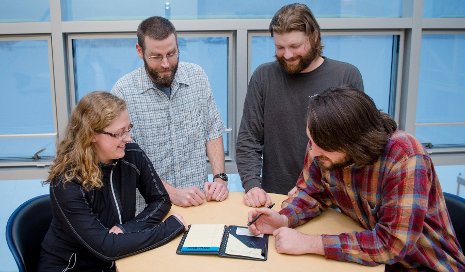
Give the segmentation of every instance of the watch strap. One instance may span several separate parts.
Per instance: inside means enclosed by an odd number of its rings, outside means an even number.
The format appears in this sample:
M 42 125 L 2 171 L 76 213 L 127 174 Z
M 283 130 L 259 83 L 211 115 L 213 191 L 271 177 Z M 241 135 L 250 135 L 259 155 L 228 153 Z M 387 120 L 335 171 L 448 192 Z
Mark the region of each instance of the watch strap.
M 227 182 L 228 180 L 228 176 L 224 173 L 217 173 L 219 174 L 215 174 L 213 177 L 213 179 L 218 178 L 222 179 L 222 180 Z

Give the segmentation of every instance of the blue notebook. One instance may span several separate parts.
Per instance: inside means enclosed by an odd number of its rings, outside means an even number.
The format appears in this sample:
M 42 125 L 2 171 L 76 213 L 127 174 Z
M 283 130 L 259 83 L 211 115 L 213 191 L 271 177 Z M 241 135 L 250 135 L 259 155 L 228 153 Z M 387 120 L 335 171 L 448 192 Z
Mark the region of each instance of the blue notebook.
M 222 224 L 194 224 L 189 226 L 188 230 L 185 232 L 177 249 L 177 254 L 211 254 L 225 257 L 238 258 L 263 261 L 267 260 L 268 244 L 268 235 L 264 235 L 254 236 L 249 232 L 247 227 L 231 225 L 229 226 Z

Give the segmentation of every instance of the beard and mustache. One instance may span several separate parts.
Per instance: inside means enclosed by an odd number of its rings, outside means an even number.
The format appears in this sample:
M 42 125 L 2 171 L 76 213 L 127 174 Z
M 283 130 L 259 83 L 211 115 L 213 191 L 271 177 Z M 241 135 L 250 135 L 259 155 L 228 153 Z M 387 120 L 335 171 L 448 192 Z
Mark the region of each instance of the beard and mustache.
M 311 48 L 315 48 L 315 43 L 311 43 L 311 47 L 306 54 L 302 56 L 298 55 L 290 59 L 286 60 L 283 56 L 281 57 L 275 56 L 276 59 L 284 70 L 289 74 L 296 74 L 301 72 L 309 66 L 313 61 L 319 57 L 317 51 Z M 286 63 L 290 61 L 294 61 L 297 59 L 299 60 L 297 64 L 293 65 Z
M 328 171 L 331 171 L 343 168 L 352 164 L 353 164 L 353 160 L 349 157 L 347 156 L 345 157 L 341 160 L 333 162 L 328 158 L 325 156 L 318 156 L 313 158 L 313 159 L 319 167 L 320 169 Z M 329 164 L 329 165 L 326 164 L 330 163 Z
M 178 67 L 179 59 L 177 60 L 175 65 L 171 65 L 167 68 L 163 68 L 161 67 L 157 69 L 158 68 L 153 68 L 149 66 L 145 58 L 143 59 L 144 63 L 145 69 L 147 73 L 152 80 L 157 86 L 166 87 L 170 87 L 175 77 Z M 169 71 L 169 75 L 162 76 L 161 73 L 165 73 Z

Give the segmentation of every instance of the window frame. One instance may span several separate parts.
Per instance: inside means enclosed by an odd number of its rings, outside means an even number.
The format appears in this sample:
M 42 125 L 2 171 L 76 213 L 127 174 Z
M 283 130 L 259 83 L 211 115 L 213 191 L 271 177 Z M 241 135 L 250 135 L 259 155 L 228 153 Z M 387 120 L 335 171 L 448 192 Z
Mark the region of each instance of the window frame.
M 50 74 L 50 95 L 52 108 L 52 112 L 56 113 L 57 109 L 56 96 L 56 91 L 54 83 L 54 74 L 52 54 L 52 40 L 50 35 L 43 34 L 33 35 L 25 34 L 23 35 L 10 35 L 0 36 L 0 42 L 13 41 L 46 41 L 47 43 L 48 66 Z M 33 159 L 33 153 L 31 157 L 5 158 L 0 158 L 0 169 L 10 167 L 20 167 L 24 166 L 35 167 L 46 167 L 50 165 L 54 157 L 53 158 L 45 157 L 38 160 Z M 53 133 L 28 133 L 0 134 L 0 140 L 3 138 L 11 138 L 15 139 L 22 138 L 34 138 L 52 136 L 54 137 L 54 144 L 56 145 L 58 135 L 57 118 L 56 114 L 53 114 L 52 121 L 53 129 Z
M 446 147 L 440 144 L 439 147 L 428 148 L 428 152 L 432 154 L 448 154 L 465 153 L 465 146 L 454 146 Z M 465 29 L 463 30 L 451 29 L 453 30 L 442 30 L 440 31 L 436 29 L 430 29 L 424 28 L 422 32 L 421 41 L 425 35 L 463 35 L 465 38 Z M 438 127 L 445 126 L 465 126 L 465 122 L 418 122 L 415 117 L 414 127 L 423 127 L 434 126 Z M 428 22 L 442 21 L 445 22 L 445 19 L 424 19 L 423 21 L 429 26 L 431 27 Z M 418 73 L 420 76 L 420 67 L 418 67 Z M 414 114 L 416 118 L 416 110 L 415 110 Z M 465 27 L 465 18 L 463 21 Z M 418 86 L 417 92 L 419 92 L 419 88 Z M 443 23 L 439 25 L 444 25 Z M 419 94 L 417 94 L 418 99 Z
M 465 18 L 429 18 L 423 17 L 424 0 L 413 1 L 405 0 L 403 8 L 405 16 L 394 18 L 385 17 L 379 18 L 330 18 L 316 17 L 324 35 L 327 31 L 353 32 L 358 35 L 372 31 L 387 31 L 400 32 L 403 36 L 399 50 L 399 57 L 397 91 L 395 101 L 395 116 L 400 128 L 415 135 L 415 126 L 418 89 L 420 54 L 422 33 L 428 31 L 438 31 L 443 33 L 456 30 L 462 32 L 465 28 Z M 13 36 L 26 36 L 30 37 L 49 36 L 51 41 L 52 80 L 56 128 L 59 140 L 66 127 L 72 106 L 69 77 L 68 36 L 82 34 L 102 35 L 129 34 L 134 33 L 141 20 L 101 21 L 64 21 L 61 17 L 61 1 L 50 1 L 50 22 L 28 22 L 0 23 L 0 34 L 2 38 Z M 179 33 L 224 32 L 230 32 L 234 36 L 231 40 L 232 44 L 230 48 L 232 61 L 230 65 L 231 69 L 228 80 L 231 89 L 228 95 L 228 115 L 232 116 L 226 125 L 233 130 L 230 133 L 230 155 L 227 159 L 226 168 L 227 173 L 237 172 L 235 164 L 235 142 L 238 129 L 240 124 L 248 81 L 249 71 L 248 38 L 249 32 L 260 31 L 266 33 L 268 29 L 270 18 L 266 19 L 217 19 L 187 20 L 175 19 L 171 20 Z M 0 180 L 6 175 L 21 179 L 24 175 L 28 180 L 34 172 L 38 174 L 36 178 L 43 175 L 44 165 L 40 163 L 35 164 L 0 161 Z M 436 165 L 456 165 L 465 164 L 465 149 L 445 148 L 440 150 L 428 149 L 431 154 L 433 160 Z

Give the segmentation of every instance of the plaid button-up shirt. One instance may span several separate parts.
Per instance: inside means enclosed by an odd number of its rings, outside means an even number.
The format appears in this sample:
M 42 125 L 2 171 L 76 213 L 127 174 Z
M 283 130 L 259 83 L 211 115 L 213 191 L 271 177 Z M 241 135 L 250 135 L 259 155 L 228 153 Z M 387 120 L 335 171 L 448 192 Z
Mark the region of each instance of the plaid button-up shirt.
M 350 166 L 323 174 L 319 167 L 314 163 L 307 150 L 303 170 L 297 182 L 299 190 L 297 194 L 283 202 L 283 209 L 279 212 L 287 216 L 291 227 L 303 224 L 332 205 L 336 206 L 344 213 L 360 224 L 366 231 L 323 236 L 324 249 L 326 258 L 372 265 L 379 263 L 387 264 L 386 271 L 465 271 L 465 258 L 455 237 L 444 200 L 439 181 L 430 158 L 421 145 L 413 136 L 398 130 L 391 137 L 381 157 L 372 165 L 361 167 Z
M 207 171 L 206 142 L 221 137 L 224 130 L 224 126 L 219 114 L 206 73 L 196 64 L 180 62 L 173 83 L 170 97 L 157 88 L 148 76 L 143 66 L 120 78 L 113 88 L 111 92 L 126 101 L 131 121 L 134 125 L 132 132 L 133 141 L 137 142 L 151 160 L 160 178 L 177 188 L 196 186 L 203 188 L 203 184 L 207 179 Z

